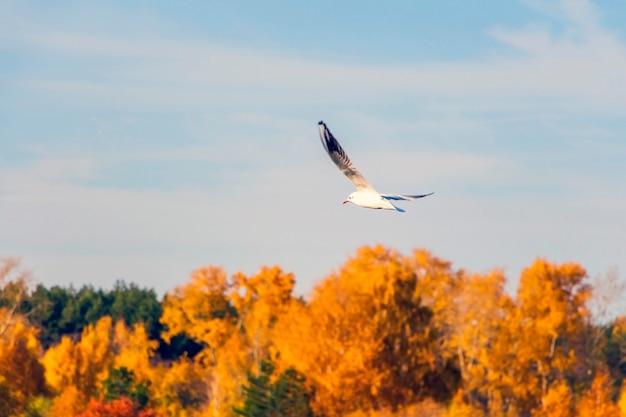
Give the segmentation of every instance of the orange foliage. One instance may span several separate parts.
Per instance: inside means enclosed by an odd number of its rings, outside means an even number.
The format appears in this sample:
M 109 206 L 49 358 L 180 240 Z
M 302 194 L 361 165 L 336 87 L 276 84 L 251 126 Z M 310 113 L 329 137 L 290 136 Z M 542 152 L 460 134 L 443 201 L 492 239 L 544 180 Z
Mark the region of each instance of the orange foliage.
M 11 398 L 10 405 L 16 410 L 23 409 L 32 397 L 39 395 L 46 394 L 46 390 L 44 374 L 44 369 L 38 359 L 41 353 L 41 348 L 36 336 L 36 330 L 24 322 L 13 317 L 12 324 L 6 328 L 0 339 L 0 381 L 7 391 L 4 395 Z
M 516 300 L 499 325 L 496 337 L 489 352 L 488 366 L 492 383 L 488 385 L 488 398 L 493 400 L 493 406 L 513 409 L 519 412 L 528 412 L 538 407 L 552 385 L 566 378 L 581 379 L 586 375 L 584 352 L 588 318 L 588 311 L 585 303 L 590 294 L 590 288 L 583 283 L 587 273 L 578 265 L 571 263 L 558 265 L 539 260 L 522 272 Z
M 626 385 L 623 381 L 617 405 L 621 413 L 622 417 L 626 415 Z
M 84 410 L 90 399 L 74 385 L 68 385 L 55 397 L 48 414 L 51 417 L 65 417 L 74 415 Z
M 594 379 L 591 386 L 583 395 L 577 408 L 577 415 L 581 417 L 618 417 L 622 416 L 619 407 L 611 401 L 611 397 L 612 391 L 609 378 L 607 372 L 599 372 Z
M 193 359 L 184 356 L 172 362 L 158 362 L 154 355 L 158 343 L 150 340 L 142 323 L 129 328 L 121 320 L 114 325 L 108 316 L 85 328 L 79 341 L 65 337 L 42 356 L 45 372 L 39 362 L 40 350 L 35 331 L 9 309 L 0 310 L 0 323 L 5 323 L 0 343 L 0 406 L 16 410 L 46 391 L 45 381 L 55 393 L 48 415 L 89 417 L 170 415 L 179 417 L 230 416 L 242 402 L 247 373 L 258 374 L 261 362 L 270 357 L 279 372 L 294 367 L 314 389 L 312 404 L 318 414 L 326 416 L 381 416 L 412 415 L 461 416 L 530 415 L 534 417 L 617 416 L 626 409 L 626 388 L 616 406 L 611 400 L 612 388 L 607 373 L 599 372 L 590 380 L 598 368 L 589 346 L 590 316 L 586 305 L 591 293 L 584 268 L 574 263 L 554 264 L 539 259 L 523 271 L 515 298 L 505 292 L 505 277 L 501 271 L 475 275 L 453 270 L 451 263 L 420 249 L 407 256 L 380 246 L 360 248 L 339 270 L 319 282 L 308 301 L 293 297 L 295 277 L 277 267 L 264 267 L 255 275 L 236 274 L 230 277 L 220 268 L 208 267 L 195 271 L 187 283 L 174 289 L 163 299 L 163 338 L 167 341 L 182 332 L 204 347 Z M 94 399 L 110 369 L 122 367 L 132 370 L 136 382 L 148 387 L 150 410 L 139 411 L 128 397 L 105 403 Z M 626 320 L 617 320 L 613 329 L 615 340 L 626 331 Z
M 157 417 L 158 415 L 152 410 L 147 409 L 139 410 L 136 409 L 136 405 L 127 397 L 124 397 L 108 402 L 92 399 L 89 403 L 85 411 L 75 416 L 76 417 Z
M 384 407 L 394 408 L 420 398 L 431 389 L 438 389 L 443 396 L 448 389 L 443 370 L 449 357 L 437 342 L 437 329 L 431 321 L 433 311 L 422 304 L 422 297 L 429 300 L 432 306 L 441 309 L 445 308 L 445 303 L 434 303 L 433 294 L 444 287 L 425 276 L 440 277 L 448 273 L 447 266 L 423 252 L 416 263 L 380 246 L 362 248 L 338 273 L 330 276 L 317 286 L 308 306 L 294 303 L 278 323 L 275 342 L 282 361 L 302 372 L 316 388 L 315 407 L 319 413 L 332 416 Z
M 570 389 L 565 381 L 558 381 L 549 388 L 547 393 L 541 400 L 541 405 L 533 411 L 532 416 L 535 417 L 574 417 L 574 399 Z

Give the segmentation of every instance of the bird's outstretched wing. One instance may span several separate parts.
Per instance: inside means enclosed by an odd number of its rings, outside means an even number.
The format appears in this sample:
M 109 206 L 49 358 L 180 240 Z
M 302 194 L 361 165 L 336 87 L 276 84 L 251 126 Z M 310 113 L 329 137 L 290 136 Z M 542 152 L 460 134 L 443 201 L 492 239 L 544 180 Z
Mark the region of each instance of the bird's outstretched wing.
M 320 121 L 318 124 L 321 140 L 323 145 L 331 159 L 345 176 L 353 183 L 357 190 L 366 190 L 364 189 L 375 190 L 364 177 L 360 174 L 336 139 L 329 130 L 324 122 Z
M 382 197 L 388 200 L 404 200 L 409 201 L 415 199 L 422 198 L 434 194 L 434 192 L 429 193 L 421 195 L 407 195 L 385 194 L 381 194 Z

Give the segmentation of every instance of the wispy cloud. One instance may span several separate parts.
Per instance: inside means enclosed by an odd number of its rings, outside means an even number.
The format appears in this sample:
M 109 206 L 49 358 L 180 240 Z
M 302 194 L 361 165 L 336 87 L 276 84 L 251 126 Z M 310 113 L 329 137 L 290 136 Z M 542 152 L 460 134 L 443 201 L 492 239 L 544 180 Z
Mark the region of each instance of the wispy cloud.
M 60 29 L 43 28 L 34 33 L 13 33 L 12 37 L 23 47 L 81 62 L 85 69 L 68 79 L 63 74 L 36 76 L 21 80 L 34 90 L 58 96 L 77 105 L 116 108 L 131 106 L 136 109 L 209 108 L 213 106 L 239 106 L 265 102 L 276 105 L 296 97 L 303 102 L 318 103 L 330 95 L 336 100 L 378 100 L 381 94 L 420 97 L 429 101 L 448 100 L 472 101 L 491 108 L 529 97 L 545 97 L 556 107 L 574 107 L 588 111 L 626 108 L 626 49 L 620 40 L 601 27 L 591 5 L 583 1 L 561 1 L 556 8 L 567 20 L 563 29 L 551 28 L 544 24 L 515 29 L 499 26 L 488 31 L 506 49 L 480 60 L 432 63 L 417 62 L 400 66 L 368 65 L 313 61 L 286 51 L 261 51 L 222 44 L 209 40 L 184 40 L 159 36 L 133 38 L 64 32 Z

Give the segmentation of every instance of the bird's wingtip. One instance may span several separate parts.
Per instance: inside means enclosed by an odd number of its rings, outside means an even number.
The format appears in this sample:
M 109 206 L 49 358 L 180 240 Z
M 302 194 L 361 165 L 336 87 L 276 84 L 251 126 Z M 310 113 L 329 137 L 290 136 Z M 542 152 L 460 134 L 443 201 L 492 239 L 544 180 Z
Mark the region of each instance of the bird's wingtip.
M 391 203 L 390 203 L 393 208 L 397 211 L 403 213 L 405 212 L 405 210 Z

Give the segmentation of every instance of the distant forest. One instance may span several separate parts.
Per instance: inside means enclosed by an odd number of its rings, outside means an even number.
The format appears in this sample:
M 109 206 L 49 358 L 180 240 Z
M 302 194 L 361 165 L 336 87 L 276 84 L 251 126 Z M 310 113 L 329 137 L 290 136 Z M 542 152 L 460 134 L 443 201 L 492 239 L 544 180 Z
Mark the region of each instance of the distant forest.
M 540 258 L 521 272 L 515 294 L 507 293 L 503 271 L 476 274 L 453 268 L 451 263 L 419 248 L 407 256 L 381 245 L 359 249 L 343 266 L 320 281 L 308 299 L 294 295 L 295 276 L 277 267 L 262 267 L 256 275 L 229 274 L 213 265 L 196 270 L 185 284 L 178 286 L 159 299 L 154 290 L 119 281 L 112 289 L 33 286 L 26 267 L 16 258 L 0 258 L 0 417 L 30 417 L 281 416 L 368 417 L 433 416 L 626 417 L 626 317 L 607 314 L 610 304 L 619 301 L 624 289 L 614 270 L 592 281 L 579 263 L 556 264 Z

